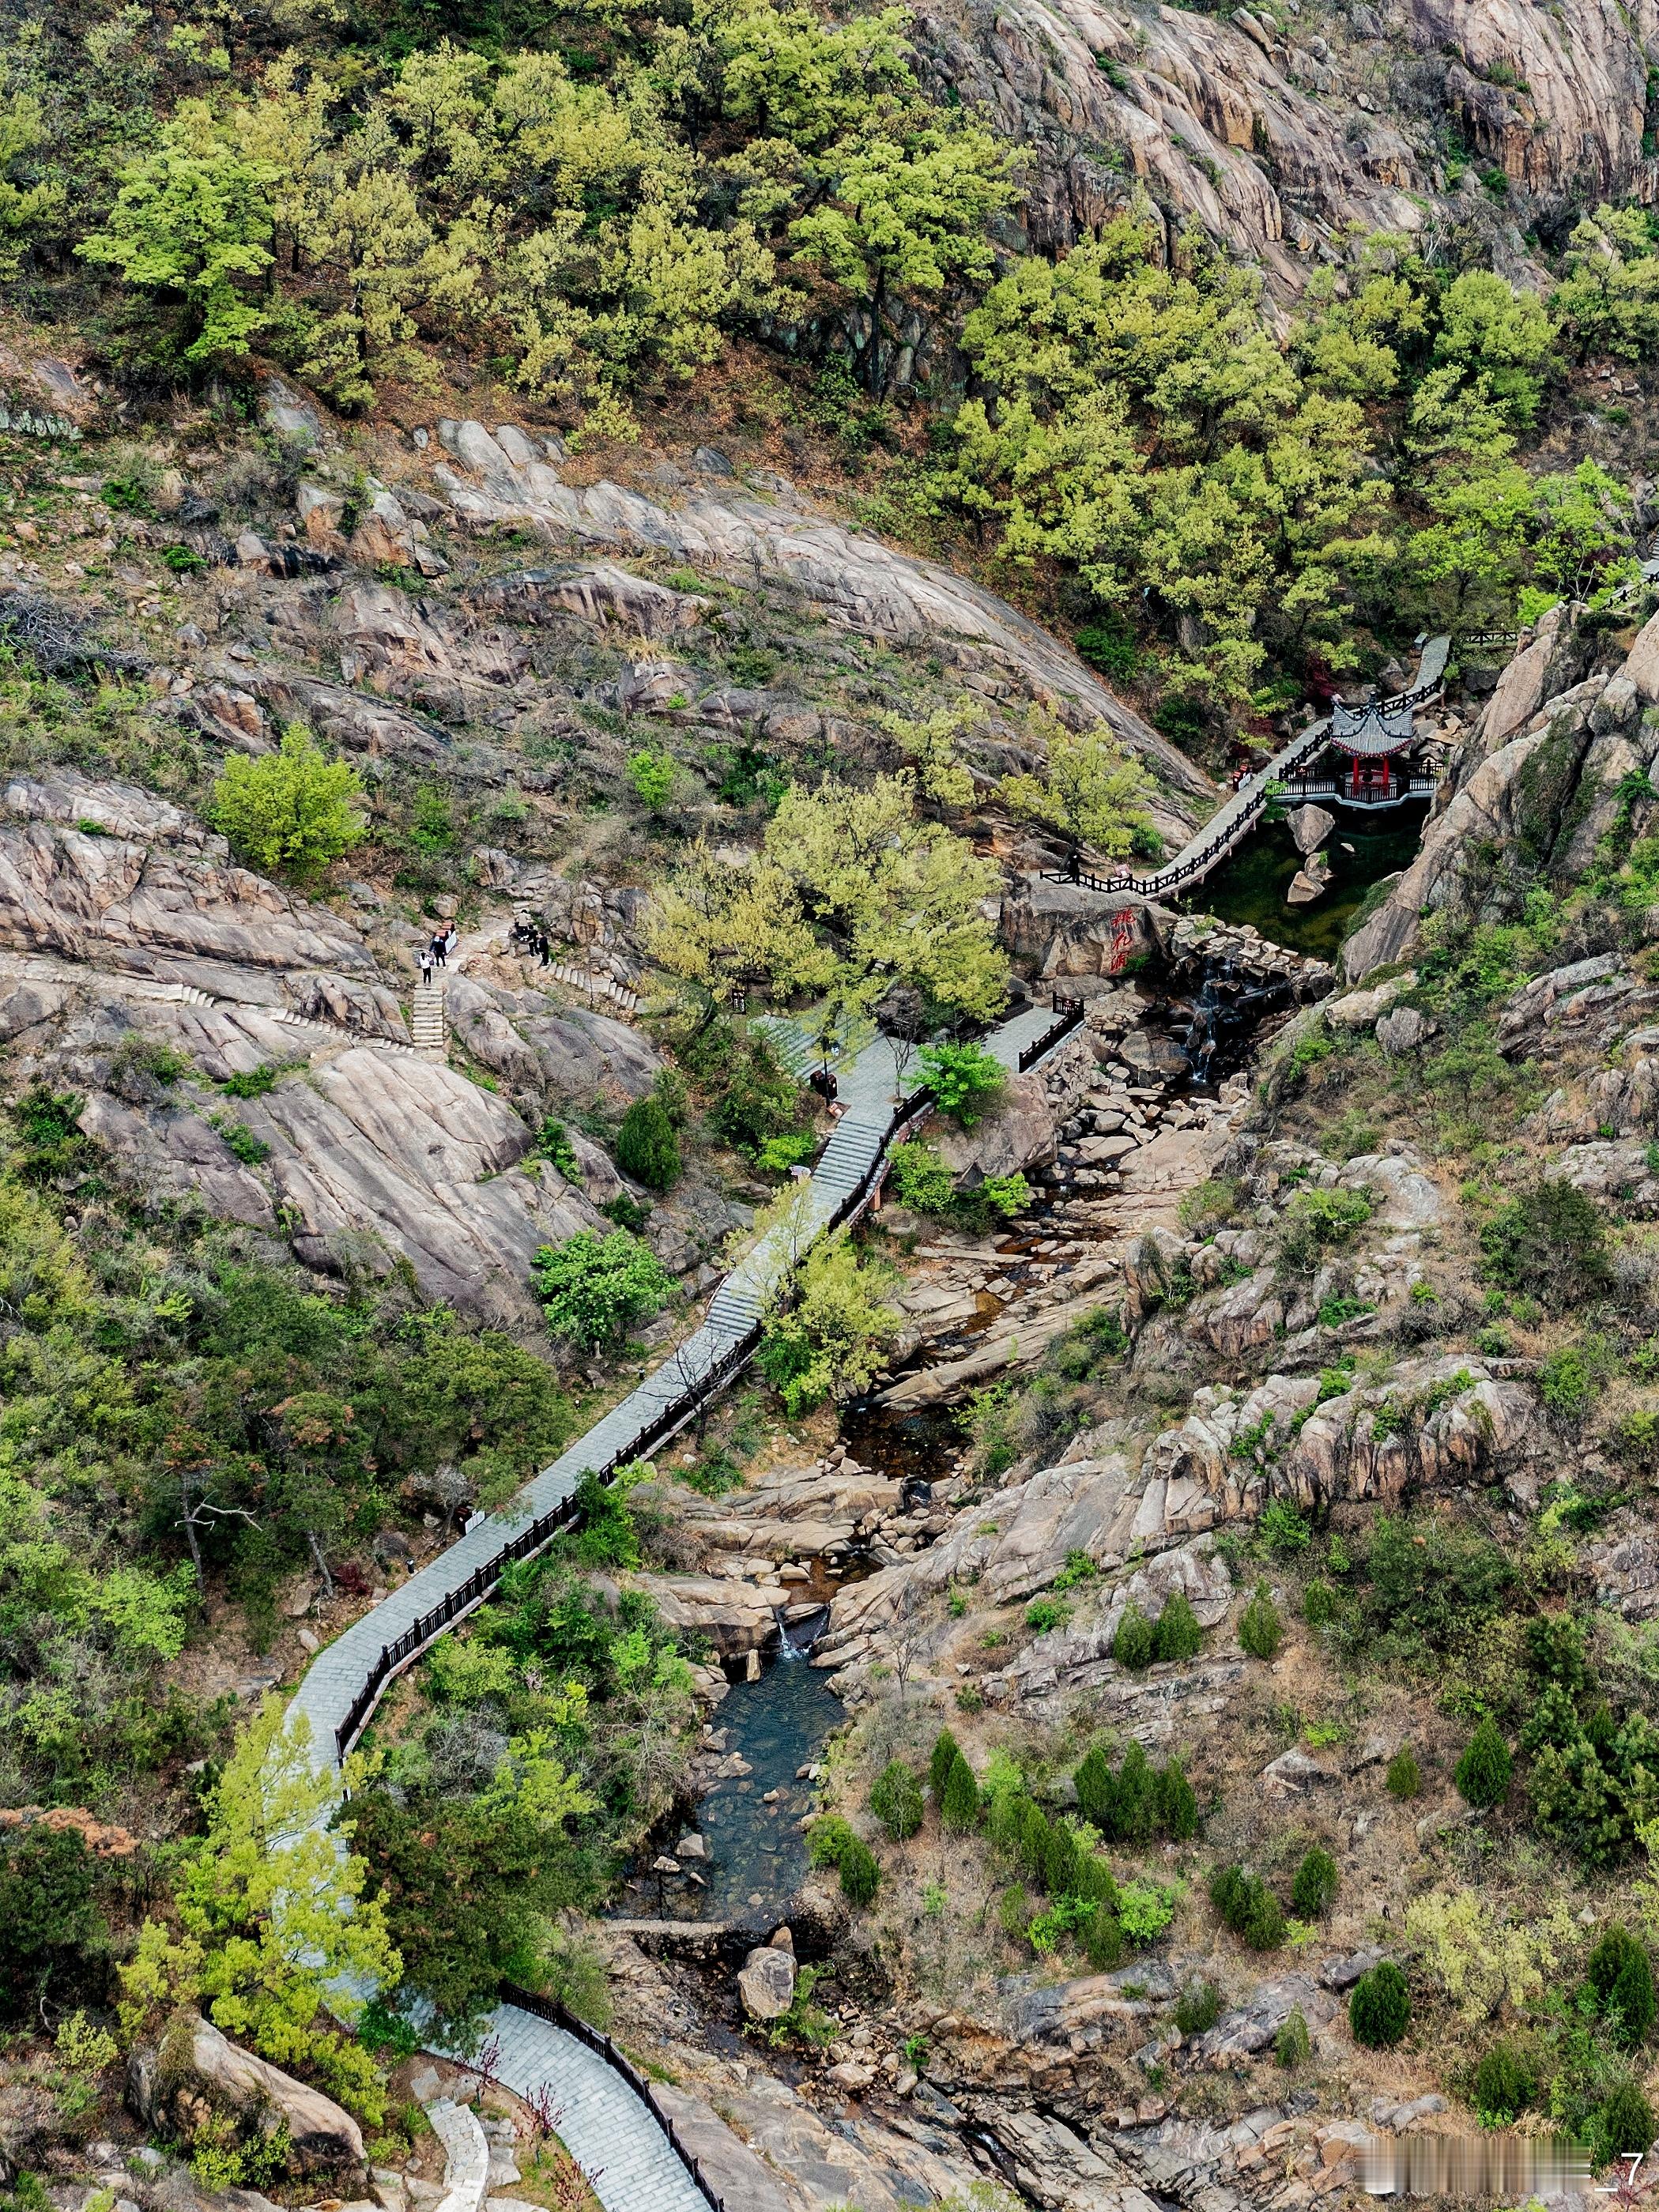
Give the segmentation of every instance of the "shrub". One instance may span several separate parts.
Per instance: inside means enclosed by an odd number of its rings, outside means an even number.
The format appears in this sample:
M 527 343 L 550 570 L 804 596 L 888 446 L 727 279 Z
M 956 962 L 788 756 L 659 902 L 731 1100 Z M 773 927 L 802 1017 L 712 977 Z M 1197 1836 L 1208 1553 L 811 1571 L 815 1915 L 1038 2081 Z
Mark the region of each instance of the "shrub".
M 1003 1933 L 1013 1941 L 1024 1941 L 1032 1918 L 1030 1899 L 1023 1884 L 1012 1883 L 1002 1892 L 998 1906 L 998 1921 Z
M 1154 1656 L 1155 1640 L 1153 1629 L 1138 1607 L 1131 1605 L 1125 1611 L 1114 1638 L 1112 1647 L 1112 1657 L 1127 1670 L 1139 1671 L 1150 1665 Z
M 900 1202 L 912 1210 L 934 1215 L 948 1212 L 955 1194 L 955 1172 L 932 1146 L 914 1139 L 898 1146 L 891 1153 L 890 1170 L 892 1189 Z
M 1026 1607 L 1024 1618 L 1027 1627 L 1040 1634 L 1047 1633 L 1066 1625 L 1071 1617 L 1071 1608 L 1063 1599 L 1044 1595 L 1034 1599 Z
M 1306 1585 L 1303 1595 L 1302 1611 L 1304 1621 L 1310 1626 L 1317 1627 L 1329 1625 L 1336 1618 L 1337 1607 L 1336 1594 L 1330 1585 L 1322 1580 L 1316 1579 Z
M 1292 1911 L 1302 1919 L 1315 1920 L 1322 1917 L 1335 1898 L 1340 1881 L 1338 1867 L 1331 1855 L 1316 1844 L 1306 1852 L 1293 1879 L 1291 1900 Z
M 257 757 L 234 756 L 225 762 L 204 810 L 215 827 L 228 837 L 240 859 L 261 872 L 283 872 L 302 881 L 312 879 L 357 844 L 364 835 L 364 823 L 354 810 L 366 796 L 354 769 L 344 762 L 328 760 L 307 729 L 295 724 L 284 731 L 278 752 Z
M 1199 1809 L 1197 1797 L 1177 1760 L 1170 1759 L 1158 1778 L 1160 1825 L 1171 1841 L 1186 1841 L 1196 1834 L 1199 1824 Z
M 0 1834 L 0 2017 L 22 2021 L 43 2010 L 48 1996 L 83 1978 L 88 1960 L 103 1952 L 107 1934 L 95 1900 L 96 1866 L 78 1831 L 53 1831 L 34 1824 Z
M 1356 2041 L 1370 2048 L 1389 2048 L 1398 2044 L 1408 2027 L 1412 2014 L 1412 2000 L 1405 1977 L 1397 1966 L 1385 1960 L 1362 1975 L 1352 1989 L 1349 2008 L 1350 2027 Z
M 1305 2063 L 1310 2055 L 1310 2037 L 1305 2016 L 1299 2006 L 1293 2008 L 1281 2027 L 1275 2039 L 1275 2057 L 1279 2065 L 1288 2070 Z
M 1386 1773 L 1386 1788 L 1396 1800 L 1407 1801 L 1416 1798 L 1420 1792 L 1421 1782 L 1418 1762 L 1409 1747 L 1401 1747 L 1390 1761 Z
M 928 1787 L 937 1803 L 941 1802 L 946 1781 L 954 1763 L 960 1755 L 957 1742 L 950 1729 L 945 1727 L 940 1730 L 930 1755 L 928 1772 Z
M 1083 1817 L 1109 1839 L 1113 1832 L 1117 1803 L 1117 1780 L 1106 1754 L 1098 1745 L 1088 1752 L 1073 1776 L 1079 1807 Z
M 727 1035 L 726 1046 L 711 1075 L 726 1085 L 709 1111 L 708 1121 L 722 1139 L 753 1155 L 767 1141 L 796 1133 L 803 1117 L 803 1089 L 782 1066 L 771 1042 L 762 1034 L 754 1031 L 738 1044 Z
M 979 1791 L 973 1772 L 963 1755 L 957 1750 L 947 1774 L 939 1803 L 943 1826 L 957 1832 L 969 1832 L 977 1824 L 980 1808 Z
M 923 1048 L 919 1057 L 922 1080 L 940 1109 L 966 1129 L 970 1129 L 994 1110 L 1006 1089 L 1006 1075 L 999 1060 L 975 1044 L 945 1043 Z
M 1115 1839 L 1127 1843 L 1144 1842 L 1151 1837 L 1158 1817 L 1158 1783 L 1143 1747 L 1133 1740 L 1126 1750 L 1118 1776 Z
M 1212 1902 L 1226 1925 L 1252 1949 L 1263 1952 L 1277 1948 L 1285 1939 L 1285 1923 L 1282 1907 L 1258 1874 L 1248 1873 L 1234 1863 L 1217 1870 L 1211 1879 L 1210 1895 Z
M 1610 1929 L 1595 1948 L 1587 1966 L 1587 1982 L 1603 2013 L 1608 2016 L 1613 2039 L 1623 2048 L 1635 2049 L 1645 2042 L 1656 2019 L 1656 2003 L 1651 1965 L 1646 1948 L 1621 1928 Z
M 1498 1210 L 1482 1227 L 1480 1237 L 1486 1279 L 1507 1289 L 1522 1291 L 1544 1300 L 1554 1311 L 1565 1313 L 1606 1293 L 1613 1283 L 1613 1271 L 1601 1213 L 1591 1198 L 1563 1179 L 1547 1179 Z
M 879 1885 L 879 1867 L 869 1848 L 841 1815 L 830 1815 L 815 1823 L 809 1836 L 809 1855 L 814 1866 L 833 1865 L 838 1869 L 842 1893 L 855 1908 L 869 1905 Z
M 909 1768 L 898 1760 L 890 1761 L 873 1783 L 869 1797 L 870 1808 L 893 1841 L 902 1841 L 915 1835 L 921 1826 L 924 1815 L 924 1802 L 920 1783 Z
M 1183 1661 L 1196 1656 L 1201 1646 L 1202 1630 L 1189 1600 L 1182 1591 L 1174 1591 L 1167 1598 L 1157 1622 L 1153 1638 L 1153 1657 L 1159 1662 Z
M 1242 1613 L 1238 1626 L 1238 1641 L 1245 1653 L 1267 1662 L 1275 1657 L 1282 1639 L 1282 1628 L 1279 1615 L 1264 1584 L 1258 1584 L 1256 1591 Z
M 1316 1272 L 1325 1250 L 1346 1242 L 1372 1218 L 1370 1200 L 1361 1193 L 1339 1189 L 1304 1188 L 1296 1192 L 1281 1220 L 1278 1240 L 1278 1270 L 1285 1277 L 1310 1276 Z
M 665 752 L 642 748 L 629 755 L 626 764 L 627 779 L 637 796 L 653 812 L 661 810 L 672 795 L 677 769 L 672 757 Z
M 1656 2130 L 1655 2116 L 1639 2087 L 1633 2081 L 1626 2081 L 1616 2087 L 1595 2113 L 1592 2133 L 1595 2149 L 1605 2154 L 1601 2161 L 1645 2151 L 1651 2147 Z
M 1536 2081 L 1529 2066 L 1510 2045 L 1499 2042 L 1484 2055 L 1476 2069 L 1473 2087 L 1473 2105 L 1484 2123 L 1510 2125 L 1530 2106 L 1536 2093 Z
M 1174 2011 L 1175 2025 L 1182 2036 L 1188 2039 L 1206 2032 L 1215 2025 L 1223 2010 L 1223 1998 L 1218 1990 L 1212 1984 L 1201 1980 L 1187 1985 L 1177 1998 Z
M 636 1322 L 659 1311 L 674 1292 L 674 1279 L 650 1250 L 629 1231 L 620 1229 L 602 1238 L 593 1231 L 582 1231 L 559 1247 L 541 1247 L 532 1263 L 532 1286 L 544 1306 L 550 1331 L 591 1350 L 621 1338 Z
M 1167 1929 L 1173 1919 L 1179 1894 L 1178 1887 L 1138 1879 L 1123 1886 L 1119 1900 L 1118 1917 L 1125 1936 L 1138 1945 L 1151 1942 Z
M 1491 1717 L 1483 1719 L 1458 1763 L 1454 1778 L 1455 1785 L 1467 1802 L 1478 1810 L 1487 1810 L 1501 1803 L 1510 1789 L 1513 1768 L 1512 1756 Z
M 1538 1376 L 1539 1394 L 1544 1404 L 1551 1411 L 1569 1417 L 1582 1414 L 1596 1391 L 1594 1369 L 1582 1346 L 1570 1345 L 1559 1348 L 1541 1363 Z
M 1312 1530 L 1301 1513 L 1284 1500 L 1276 1498 L 1269 1502 L 1258 1523 L 1258 1534 L 1268 1550 L 1278 1556 L 1289 1557 L 1306 1550 L 1311 1542 Z
M 618 1131 L 616 1150 L 617 1160 L 623 1171 L 648 1188 L 665 1192 L 681 1176 L 682 1166 L 678 1135 L 665 1105 L 653 1093 L 634 1102 L 626 1111 Z
M 1084 1948 L 1091 1966 L 1098 1972 L 1109 1972 L 1121 1963 L 1125 1948 L 1123 1929 L 1114 1910 L 1107 1901 L 1097 1901 L 1079 1929 Z

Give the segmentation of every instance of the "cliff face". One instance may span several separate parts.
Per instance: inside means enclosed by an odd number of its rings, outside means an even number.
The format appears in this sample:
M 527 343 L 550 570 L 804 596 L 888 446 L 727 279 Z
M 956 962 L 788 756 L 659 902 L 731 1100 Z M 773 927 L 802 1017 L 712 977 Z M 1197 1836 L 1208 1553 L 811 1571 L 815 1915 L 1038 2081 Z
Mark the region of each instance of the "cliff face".
M 1173 234 L 1191 221 L 1237 252 L 1261 259 L 1275 291 L 1293 296 L 1345 228 L 1404 230 L 1445 247 L 1456 230 L 1474 231 L 1503 266 L 1524 263 L 1528 230 L 1556 228 L 1585 200 L 1654 198 L 1659 167 L 1644 150 L 1649 46 L 1659 34 L 1659 13 L 1649 0 L 1628 9 L 1572 0 L 1546 10 L 1514 0 L 1404 0 L 1381 11 L 1360 1 L 1347 9 L 1234 8 L 1221 14 L 1075 0 L 943 0 L 918 16 L 918 41 L 941 82 L 993 110 L 1000 127 L 1030 149 L 1024 238 L 1037 251 L 1065 246 L 1146 189 Z

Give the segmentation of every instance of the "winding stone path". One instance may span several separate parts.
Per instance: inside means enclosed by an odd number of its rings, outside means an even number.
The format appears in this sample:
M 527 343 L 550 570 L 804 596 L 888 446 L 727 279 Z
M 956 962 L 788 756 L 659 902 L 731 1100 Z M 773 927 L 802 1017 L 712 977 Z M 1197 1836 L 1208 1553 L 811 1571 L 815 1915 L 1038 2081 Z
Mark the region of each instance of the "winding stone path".
M 455 1543 L 349 1627 L 313 1661 L 289 1708 L 289 1720 L 307 1720 L 313 1758 L 333 1769 L 369 1715 L 360 1705 L 386 1651 L 481 1574 L 489 1583 L 429 1638 L 445 1632 L 494 1589 L 493 1568 L 527 1515 L 536 1520 L 568 1501 L 582 1475 L 633 1458 L 669 1408 L 690 1397 L 682 1418 L 687 1421 L 748 1356 L 742 1352 L 770 1292 L 815 1239 L 857 1208 L 895 1132 L 902 1071 L 886 1039 L 877 1037 L 836 1071 L 842 1112 L 811 1174 L 804 1219 L 764 1237 L 717 1288 L 702 1327 L 521 1492 L 514 1517 L 482 1517 Z M 668 2141 L 660 2117 L 605 2059 L 553 2023 L 507 2003 L 492 2014 L 487 2032 L 501 2042 L 496 2075 L 520 2094 L 548 2087 L 562 2113 L 556 2131 L 585 2168 L 605 2212 L 705 2212 L 711 2201 Z M 1048 1007 L 1030 1006 L 987 1037 L 986 1048 L 1011 1072 L 1053 1031 L 1051 1049 L 1070 1031 Z M 403 1658 L 398 1672 L 426 1645 L 419 1644 Z

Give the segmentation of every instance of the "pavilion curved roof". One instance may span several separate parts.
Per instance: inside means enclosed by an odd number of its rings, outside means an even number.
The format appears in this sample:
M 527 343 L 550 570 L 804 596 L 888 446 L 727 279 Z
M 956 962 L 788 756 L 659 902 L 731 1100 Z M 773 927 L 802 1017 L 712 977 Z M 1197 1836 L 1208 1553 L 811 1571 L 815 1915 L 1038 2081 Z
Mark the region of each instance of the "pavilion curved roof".
M 1338 701 L 1332 709 L 1330 742 L 1353 756 L 1380 757 L 1397 752 L 1413 743 L 1415 734 L 1413 710 L 1408 707 L 1399 707 L 1382 713 L 1374 707 L 1352 708 Z

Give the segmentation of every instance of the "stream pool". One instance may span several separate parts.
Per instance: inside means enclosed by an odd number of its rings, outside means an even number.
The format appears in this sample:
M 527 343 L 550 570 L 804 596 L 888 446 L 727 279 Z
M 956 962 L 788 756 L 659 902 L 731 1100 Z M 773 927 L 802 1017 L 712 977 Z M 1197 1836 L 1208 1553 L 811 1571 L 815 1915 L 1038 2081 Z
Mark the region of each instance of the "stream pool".
M 717 1778 L 697 1808 L 693 1820 L 708 1844 L 712 1860 L 701 1868 L 708 1887 L 639 1873 L 611 1910 L 619 1914 L 690 1920 L 777 1922 L 808 1870 L 806 1840 L 798 1824 L 813 1803 L 813 1784 L 797 1777 L 798 1769 L 817 1759 L 827 1735 L 846 1720 L 846 1709 L 830 1686 L 828 1673 L 798 1659 L 773 1661 L 755 1682 L 736 1682 L 711 1717 L 731 1753 L 738 1753 L 752 1771 L 746 1776 Z M 773 1790 L 781 1793 L 775 1803 L 763 1802 Z
M 1342 808 L 1324 847 L 1333 866 L 1333 879 L 1326 892 L 1309 907 L 1287 907 L 1285 896 L 1301 864 L 1287 823 L 1267 824 L 1250 836 L 1237 854 L 1192 891 L 1191 906 L 1231 923 L 1251 925 L 1273 940 L 1306 955 L 1333 962 L 1371 884 L 1407 866 L 1417 854 L 1425 809 L 1421 804 L 1408 804 L 1392 810 L 1382 818 Z

